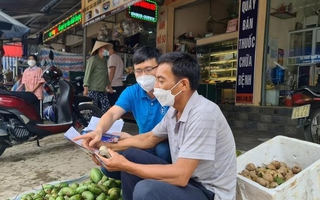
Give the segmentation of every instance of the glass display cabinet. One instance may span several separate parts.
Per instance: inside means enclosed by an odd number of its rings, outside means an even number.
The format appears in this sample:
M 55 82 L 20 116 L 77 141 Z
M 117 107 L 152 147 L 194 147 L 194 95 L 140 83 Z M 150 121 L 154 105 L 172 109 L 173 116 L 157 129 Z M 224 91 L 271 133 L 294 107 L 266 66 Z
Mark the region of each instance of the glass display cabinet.
M 237 56 L 238 32 L 223 34 L 197 40 L 196 47 L 196 53 L 201 69 L 201 83 L 198 92 L 205 97 L 219 104 L 234 103 L 235 89 L 236 78 L 237 72 Z
M 232 39 L 226 41 L 213 43 L 200 46 L 196 47 L 197 56 L 201 69 L 201 79 L 203 83 L 215 83 L 219 82 L 232 81 L 230 82 L 236 81 L 237 59 L 237 39 Z

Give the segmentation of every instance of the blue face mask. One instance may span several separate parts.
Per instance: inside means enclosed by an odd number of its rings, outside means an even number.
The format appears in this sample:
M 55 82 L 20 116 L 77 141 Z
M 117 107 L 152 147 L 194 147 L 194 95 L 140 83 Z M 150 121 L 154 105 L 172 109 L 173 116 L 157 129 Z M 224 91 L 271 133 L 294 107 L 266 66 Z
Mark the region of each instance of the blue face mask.
M 109 56 L 109 51 L 104 49 L 103 54 L 103 56 Z

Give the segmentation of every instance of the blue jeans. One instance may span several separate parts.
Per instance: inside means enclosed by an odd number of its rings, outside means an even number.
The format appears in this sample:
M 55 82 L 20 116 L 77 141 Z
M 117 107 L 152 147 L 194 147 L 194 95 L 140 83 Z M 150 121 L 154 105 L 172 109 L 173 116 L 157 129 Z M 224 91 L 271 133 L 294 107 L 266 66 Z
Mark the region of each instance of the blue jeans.
M 168 163 L 172 163 L 171 158 L 170 150 L 168 140 L 165 140 L 156 145 L 154 148 L 146 150 L 148 152 L 160 158 Z M 102 167 L 101 170 L 106 176 L 119 180 L 121 180 L 121 177 L 120 172 L 110 172 L 106 170 L 106 169 Z M 118 152 L 121 154 L 122 154 L 122 152 Z
M 136 176 L 125 172 L 121 172 L 123 199 L 126 200 L 178 200 L 192 199 L 203 200 L 214 200 L 214 193 L 208 190 L 201 184 L 191 179 L 188 184 L 184 187 L 180 187 L 169 184 L 162 181 L 155 180 L 151 179 L 142 179 Z M 123 152 L 123 156 L 129 160 L 135 163 L 144 164 L 168 164 L 167 162 L 154 155 L 150 154 L 145 151 L 138 149 L 133 148 L 129 148 Z

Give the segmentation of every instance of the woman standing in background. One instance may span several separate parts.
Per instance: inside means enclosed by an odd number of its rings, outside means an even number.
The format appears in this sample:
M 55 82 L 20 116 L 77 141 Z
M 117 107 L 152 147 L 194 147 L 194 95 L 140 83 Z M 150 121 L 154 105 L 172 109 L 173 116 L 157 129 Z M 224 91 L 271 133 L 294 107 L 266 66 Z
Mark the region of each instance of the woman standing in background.
M 43 87 L 42 87 L 45 81 L 42 77 L 42 73 L 43 73 L 41 68 L 36 66 L 37 58 L 37 56 L 35 55 L 30 55 L 27 62 L 29 66 L 24 72 L 22 78 L 22 83 L 21 87 L 25 86 L 25 91 L 34 93 L 40 101 L 41 100 L 42 100 L 44 95 L 43 94 Z

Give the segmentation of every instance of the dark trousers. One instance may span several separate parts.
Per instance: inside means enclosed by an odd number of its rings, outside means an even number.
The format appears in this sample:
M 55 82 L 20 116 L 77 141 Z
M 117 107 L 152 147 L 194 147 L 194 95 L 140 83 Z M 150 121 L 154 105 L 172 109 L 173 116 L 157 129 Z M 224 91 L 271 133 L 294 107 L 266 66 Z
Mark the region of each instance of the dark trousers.
M 156 145 L 154 148 L 146 150 L 148 152 L 162 159 L 168 163 L 172 164 L 170 150 L 168 142 L 168 140 L 165 140 Z M 119 180 L 121 180 L 121 175 L 119 171 L 111 172 L 107 171 L 106 169 L 102 167 L 101 170 L 106 176 Z M 118 152 L 121 154 L 122 154 L 122 152 Z
M 111 93 L 113 94 L 109 93 L 108 94 L 108 95 L 110 106 L 111 107 L 115 104 L 123 90 L 125 89 L 125 86 L 119 86 L 115 87 L 112 87 L 116 92 Z
M 89 91 L 88 92 L 88 97 L 92 98 L 94 102 L 94 105 L 98 106 L 99 108 L 100 106 L 101 111 L 104 113 L 108 110 L 110 106 L 107 93 L 105 92 Z
M 181 200 L 190 199 L 203 200 L 212 200 L 214 197 L 214 193 L 204 188 L 201 184 L 196 182 L 197 181 L 190 180 L 186 187 L 180 187 L 169 184 L 161 181 L 150 179 L 142 179 L 136 176 L 125 172 L 121 172 L 123 199 L 127 200 Z M 167 162 L 160 158 L 143 150 L 133 148 L 129 148 L 123 152 L 123 156 L 129 160 L 135 163 L 144 164 L 168 164 Z

